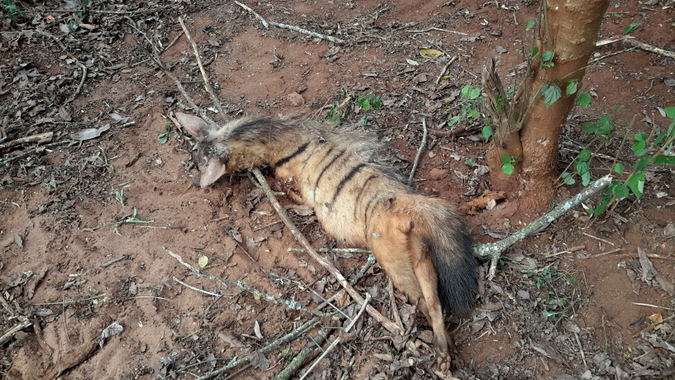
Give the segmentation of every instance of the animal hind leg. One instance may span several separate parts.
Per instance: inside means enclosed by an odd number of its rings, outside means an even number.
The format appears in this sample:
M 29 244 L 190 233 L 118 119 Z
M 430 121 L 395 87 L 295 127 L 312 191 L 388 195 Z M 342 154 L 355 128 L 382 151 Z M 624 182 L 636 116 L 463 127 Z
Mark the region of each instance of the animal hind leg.
M 438 356 L 437 360 L 442 371 L 448 371 L 450 367 L 450 350 L 452 341 L 445 327 L 440 301 L 438 297 L 437 284 L 437 274 L 432 262 L 427 252 L 423 251 L 414 266 L 414 269 L 423 297 L 422 303 L 426 304 L 426 315 L 432 328 L 434 335 L 433 341 L 435 351 Z

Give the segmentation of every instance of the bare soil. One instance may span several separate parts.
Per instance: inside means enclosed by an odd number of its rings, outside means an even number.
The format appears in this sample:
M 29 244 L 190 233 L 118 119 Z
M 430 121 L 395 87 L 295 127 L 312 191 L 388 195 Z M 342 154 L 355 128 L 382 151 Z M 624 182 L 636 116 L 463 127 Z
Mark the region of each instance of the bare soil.
M 173 80 L 153 61 L 151 42 L 165 65 L 213 119 L 224 120 L 242 116 L 327 118 L 330 107 L 367 93 L 382 97 L 382 109 L 366 111 L 346 101 L 346 123 L 364 121 L 390 144 L 398 170 L 408 173 L 420 142 L 422 118 L 432 131 L 416 175 L 418 191 L 446 198 L 461 206 L 490 188 L 478 119 L 464 121 L 457 136 L 448 136 L 446 122 L 461 109 L 460 89 L 467 84 L 479 85 L 482 66 L 491 55 L 501 55 L 500 70 L 507 85 L 533 38 L 524 28 L 539 8 L 530 2 L 420 1 L 261 1 L 246 3 L 264 18 L 344 39 L 340 45 L 262 23 L 232 1 L 92 2 L 84 13 L 72 8 L 77 2 L 18 2 L 26 17 L 3 15 L 0 48 L 0 184 L 0 334 L 7 334 L 0 353 L 0 374 L 7 379 L 108 379 L 195 378 L 247 356 L 251 360 L 223 373 L 220 378 L 260 379 L 277 376 L 303 347 L 312 347 L 319 327 L 328 327 L 329 341 L 340 335 L 342 341 L 308 373 L 314 379 L 451 378 L 435 369 L 429 325 L 402 297 L 395 297 L 407 335 L 395 338 L 368 316 L 360 319 L 350 334 L 339 329 L 348 323 L 341 314 L 319 316 L 317 327 L 269 350 L 261 349 L 315 317 L 311 311 L 341 288 L 308 254 L 286 251 L 298 246 L 263 195 L 246 176 L 233 176 L 204 191 L 192 185 L 196 171 L 189 152 L 193 142 L 167 118 L 172 111 L 191 112 Z M 451 374 L 460 379 L 660 379 L 675 374 L 674 298 L 675 258 L 675 193 L 672 168 L 651 170 L 643 199 L 627 198 L 603 218 L 590 219 L 581 207 L 508 251 L 491 282 L 484 279 L 488 263 L 483 264 L 479 304 L 469 319 L 448 318 L 458 346 Z M 563 170 L 590 140 L 579 131 L 581 124 L 611 113 L 620 132 L 637 116 L 633 129 L 649 131 L 669 125 L 657 108 L 673 106 L 675 60 L 618 43 L 601 46 L 582 86 L 594 96 L 591 109 L 574 109 L 562 140 L 559 169 Z M 601 31 L 601 39 L 618 36 L 629 23 L 641 23 L 632 35 L 641 42 L 675 51 L 675 14 L 673 1 L 612 1 Z M 491 210 L 464 217 L 477 242 L 493 241 L 523 226 L 507 200 Z M 356 285 L 357 291 L 371 293 L 374 307 L 392 316 L 386 274 L 375 264 Z M 183 14 L 227 115 L 215 115 L 189 44 L 176 18 Z M 315 247 L 334 247 L 311 213 L 282 197 L 294 220 Z M 599 151 L 598 167 L 616 157 L 628 167 L 632 164 L 629 147 L 619 134 Z M 355 276 L 368 257 L 358 253 L 326 253 L 347 277 Z M 197 268 L 201 256 L 209 259 L 202 272 L 232 281 L 226 284 L 194 275 L 168 251 Z M 4 145 L 18 138 L 53 132 L 49 142 Z M 76 132 L 108 125 L 99 137 L 80 140 Z M 340 296 L 334 303 L 352 317 L 359 308 Z M 435 60 L 421 57 L 420 48 L 433 48 L 445 53 Z M 558 200 L 571 198 L 581 187 L 559 187 Z M 272 297 L 255 295 L 236 284 L 242 284 Z M 287 306 L 293 300 L 301 310 Z M 295 377 L 310 369 L 306 364 Z

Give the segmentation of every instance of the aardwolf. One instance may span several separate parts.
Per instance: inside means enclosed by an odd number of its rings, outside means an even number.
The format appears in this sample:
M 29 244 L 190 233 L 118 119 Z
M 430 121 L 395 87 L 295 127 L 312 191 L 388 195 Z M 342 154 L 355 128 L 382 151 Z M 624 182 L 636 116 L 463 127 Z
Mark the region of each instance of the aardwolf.
M 460 315 L 467 315 L 473 306 L 477 291 L 477 262 L 473 255 L 472 242 L 450 204 L 444 200 L 417 194 L 397 180 L 377 159 L 378 142 L 364 133 L 303 122 L 286 122 L 264 119 L 241 119 L 232 121 L 219 128 L 210 126 L 200 118 L 180 113 L 176 116 L 190 134 L 198 138 L 196 161 L 201 173 L 200 186 L 204 189 L 225 174 L 265 164 L 271 165 L 276 177 L 284 180 L 292 179 L 296 200 L 312 206 L 325 231 L 343 244 L 368 247 L 396 286 L 424 313 L 434 332 L 434 346 L 441 369 L 449 370 L 452 341 L 444 325 L 442 309 Z

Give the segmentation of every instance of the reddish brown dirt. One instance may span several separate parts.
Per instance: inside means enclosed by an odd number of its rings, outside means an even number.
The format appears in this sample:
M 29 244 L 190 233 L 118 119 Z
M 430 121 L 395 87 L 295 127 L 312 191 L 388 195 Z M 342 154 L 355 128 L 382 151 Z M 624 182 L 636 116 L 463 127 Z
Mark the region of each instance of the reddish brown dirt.
M 501 71 L 506 82 L 533 37 L 524 27 L 539 7 L 525 2 L 485 3 L 462 0 L 310 2 L 291 1 L 247 3 L 267 19 L 339 37 L 349 42 L 339 46 L 281 28 L 264 29 L 259 21 L 230 1 L 129 4 L 92 4 L 81 28 L 67 33 L 62 29 L 77 13 L 28 6 L 26 19 L 13 21 L 4 13 L 0 63 L 1 143 L 44 132 L 54 131 L 51 146 L 18 145 L 0 150 L 0 244 L 1 334 L 23 321 L 30 323 L 2 344 L 0 374 L 7 379 L 115 379 L 194 378 L 255 352 L 311 319 L 310 312 L 321 300 L 335 294 L 340 286 L 306 254 L 286 252 L 297 245 L 261 192 L 247 178 L 234 176 L 205 191 L 190 185 L 196 170 L 190 163 L 190 142 L 166 116 L 189 106 L 172 80 L 154 65 L 147 40 L 164 49 L 160 56 L 200 105 L 211 106 L 189 45 L 175 17 L 184 14 L 229 119 L 245 115 L 272 117 L 302 115 L 324 120 L 329 106 L 343 102 L 345 93 L 381 95 L 384 106 L 378 111 L 351 110 L 347 123 L 366 115 L 370 129 L 380 132 L 395 153 L 397 167 L 408 172 L 420 141 L 422 118 L 434 129 L 460 110 L 459 90 L 466 84 L 476 85 L 486 58 L 501 53 Z M 650 172 L 643 199 L 627 198 L 604 218 L 591 219 L 578 207 L 536 236 L 509 249 L 491 282 L 482 277 L 480 302 L 471 318 L 448 320 L 458 343 L 452 374 L 461 379 L 659 378 L 674 373 L 673 295 L 667 292 L 675 277 L 672 168 L 660 168 Z M 579 132 L 579 125 L 623 107 L 614 120 L 621 129 L 637 114 L 636 129 L 668 126 L 656 107 L 673 107 L 673 59 L 614 43 L 598 49 L 597 57 L 607 56 L 589 66 L 583 88 L 594 95 L 592 109 L 575 109 L 562 137 L 561 170 L 589 140 Z M 431 333 L 423 318 L 411 318 L 409 305 L 397 298 L 408 334 L 397 340 L 367 317 L 310 373 L 310 378 L 433 378 L 438 376 L 429 348 Z M 417 173 L 417 190 L 462 204 L 489 189 L 478 122 L 461 127 L 478 127 L 456 139 L 432 134 Z M 629 23 L 641 23 L 632 35 L 642 42 L 673 51 L 675 44 L 673 1 L 612 1 L 600 38 L 616 37 Z M 240 379 L 273 378 L 315 337 L 315 328 L 292 341 L 257 355 L 250 365 L 240 365 L 225 373 Z M 486 242 L 522 226 L 511 218 L 513 206 L 507 202 L 465 219 L 477 241 Z M 376 264 L 355 287 L 371 294 L 374 306 L 390 316 L 386 275 Z M 192 274 L 168 250 L 196 268 L 200 255 L 209 258 L 204 273 L 242 283 L 273 296 L 277 302 Z M 315 247 L 334 246 L 314 218 L 299 210 L 291 216 Z M 327 254 L 347 277 L 355 275 L 366 260 L 362 254 Z M 68 138 L 72 132 L 109 123 L 112 127 L 97 138 L 76 143 Z M 644 281 L 637 251 L 643 248 L 659 276 Z M 420 58 L 419 47 L 439 48 L 447 54 L 436 60 Z M 116 321 L 124 331 L 99 343 L 102 330 Z M 557 199 L 566 200 L 581 188 L 560 186 Z M 321 326 L 345 326 L 343 319 L 323 317 Z M 600 153 L 614 157 L 621 135 Z M 437 86 L 436 81 L 451 55 L 457 57 Z M 293 310 L 277 301 L 297 301 L 306 311 Z M 157 142 L 167 125 L 171 127 L 166 144 Z M 630 166 L 630 155 L 622 152 L 617 159 Z M 221 296 L 215 297 L 187 287 L 178 281 Z M 145 223 L 122 223 L 134 214 Z M 114 195 L 126 185 L 123 203 Z M 78 91 L 83 64 L 88 74 Z M 116 123 L 111 112 L 129 119 Z M 359 309 L 351 304 L 346 313 L 355 314 Z

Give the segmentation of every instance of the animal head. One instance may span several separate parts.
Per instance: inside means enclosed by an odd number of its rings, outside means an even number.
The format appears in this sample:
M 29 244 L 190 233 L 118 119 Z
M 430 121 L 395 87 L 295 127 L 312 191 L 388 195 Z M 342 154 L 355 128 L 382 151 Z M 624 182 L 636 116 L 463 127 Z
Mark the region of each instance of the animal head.
M 200 187 L 206 188 L 227 173 L 227 163 L 229 159 L 229 149 L 226 141 L 226 137 L 230 128 L 226 125 L 222 127 L 215 127 L 210 125 L 205 121 L 198 117 L 181 113 L 176 113 L 176 117 L 185 129 L 193 136 L 197 138 L 197 152 L 194 158 L 200 171 Z

